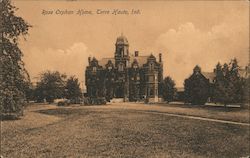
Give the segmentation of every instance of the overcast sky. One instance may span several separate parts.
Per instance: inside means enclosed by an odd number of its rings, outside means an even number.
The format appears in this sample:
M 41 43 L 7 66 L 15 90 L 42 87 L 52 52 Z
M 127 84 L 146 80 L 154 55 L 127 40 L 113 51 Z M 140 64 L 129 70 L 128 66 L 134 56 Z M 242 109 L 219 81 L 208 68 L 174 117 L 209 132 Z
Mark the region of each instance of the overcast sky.
M 47 70 L 57 70 L 64 73 L 78 77 L 80 81 L 84 81 L 84 74 L 88 56 L 94 56 L 100 59 L 103 57 L 113 57 L 115 48 L 114 44 L 116 39 L 122 32 L 128 39 L 130 46 L 130 54 L 134 54 L 135 49 L 139 51 L 141 55 L 148 55 L 153 52 L 158 58 L 158 53 L 163 53 L 164 69 L 164 76 L 170 75 L 175 81 L 178 87 L 182 87 L 184 79 L 188 77 L 192 72 L 193 67 L 197 64 L 201 66 L 202 71 L 212 71 L 218 61 L 222 63 L 229 62 L 231 58 L 237 57 L 241 66 L 247 65 L 249 57 L 249 2 L 245 1 L 210 1 L 206 2 L 200 1 L 181 1 L 177 2 L 171 1 L 148 1 L 138 2 L 108 1 L 102 2 L 78 1 L 74 2 L 60 1 L 52 1 L 54 2 L 40 0 L 36 1 L 28 0 L 15 0 L 13 4 L 19 8 L 17 15 L 21 16 L 33 26 L 30 30 L 26 41 L 22 40 L 20 44 L 24 54 L 24 60 L 27 68 L 32 78 L 36 77 L 41 72 Z M 91 10 L 94 14 L 97 9 L 108 10 L 119 9 L 123 10 L 140 9 L 141 15 L 87 15 L 83 16 L 75 15 L 42 15 L 42 10 L 58 10 L 56 9 L 77 11 L 78 9 Z

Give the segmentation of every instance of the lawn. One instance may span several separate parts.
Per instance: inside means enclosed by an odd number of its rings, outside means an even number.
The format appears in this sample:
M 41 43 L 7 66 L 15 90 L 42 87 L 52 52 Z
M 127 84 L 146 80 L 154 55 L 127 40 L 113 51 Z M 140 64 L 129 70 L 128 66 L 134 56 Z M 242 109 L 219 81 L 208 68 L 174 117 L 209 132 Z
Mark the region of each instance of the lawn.
M 166 107 L 158 106 L 132 105 L 123 104 L 119 105 L 97 106 L 89 106 L 81 107 L 77 106 L 65 107 L 57 107 L 53 105 L 34 105 L 26 108 L 25 115 L 22 119 L 13 121 L 3 121 L 1 131 L 2 136 L 1 153 L 2 157 L 86 157 L 238 157 L 250 155 L 249 142 L 250 138 L 249 134 L 249 126 L 237 125 L 183 118 L 143 112 L 155 109 L 164 112 L 169 112 Z M 176 107 L 177 113 L 180 109 Z M 191 113 L 185 114 L 190 115 Z

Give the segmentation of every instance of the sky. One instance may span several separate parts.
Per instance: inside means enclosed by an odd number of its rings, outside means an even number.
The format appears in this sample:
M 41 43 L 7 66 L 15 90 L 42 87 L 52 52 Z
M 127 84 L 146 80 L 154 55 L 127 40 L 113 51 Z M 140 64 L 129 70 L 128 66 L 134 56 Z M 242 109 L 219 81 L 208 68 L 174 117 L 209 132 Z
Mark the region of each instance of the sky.
M 184 79 L 190 76 L 195 65 L 199 65 L 203 71 L 211 72 L 218 62 L 224 63 L 235 57 L 239 60 L 239 65 L 243 67 L 247 65 L 249 61 L 249 1 L 142 1 L 86 1 L 67 1 L 59 0 L 55 1 L 41 0 L 13 0 L 13 4 L 20 9 L 15 13 L 22 17 L 32 26 L 26 39 L 20 38 L 20 46 L 24 55 L 23 59 L 33 81 L 35 81 L 40 73 L 47 70 L 57 70 L 68 75 L 75 75 L 84 84 L 84 72 L 87 65 L 89 56 L 99 59 L 114 56 L 116 38 L 122 34 L 128 38 L 130 54 L 134 54 L 134 50 L 138 50 L 140 55 L 147 55 L 154 54 L 157 58 L 159 53 L 163 53 L 164 71 L 164 76 L 171 76 L 175 81 L 177 87 L 183 87 Z M 119 15 L 107 14 L 95 14 L 98 9 L 112 12 L 115 9 L 126 10 L 130 13 L 132 9 L 140 11 L 140 14 Z M 55 14 L 57 10 L 65 10 L 74 12 L 74 14 L 63 15 Z M 92 11 L 93 14 L 80 16 L 75 13 L 79 10 Z M 43 11 L 53 11 L 53 15 L 42 15 Z

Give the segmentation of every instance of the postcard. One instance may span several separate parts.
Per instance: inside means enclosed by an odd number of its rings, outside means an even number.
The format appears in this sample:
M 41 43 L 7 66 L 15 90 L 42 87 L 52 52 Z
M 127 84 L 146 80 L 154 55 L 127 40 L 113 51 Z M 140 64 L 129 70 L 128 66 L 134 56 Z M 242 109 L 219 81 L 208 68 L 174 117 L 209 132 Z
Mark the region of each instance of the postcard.
M 0 158 L 27 157 L 170 157 L 250 157 L 249 128 L 250 124 L 249 115 L 249 81 L 250 77 L 249 50 L 249 2 L 244 0 L 240 1 L 206 1 L 172 0 L 168 1 L 156 0 L 117 0 L 0 0 L 1 12 L 0 87 L 1 137 Z

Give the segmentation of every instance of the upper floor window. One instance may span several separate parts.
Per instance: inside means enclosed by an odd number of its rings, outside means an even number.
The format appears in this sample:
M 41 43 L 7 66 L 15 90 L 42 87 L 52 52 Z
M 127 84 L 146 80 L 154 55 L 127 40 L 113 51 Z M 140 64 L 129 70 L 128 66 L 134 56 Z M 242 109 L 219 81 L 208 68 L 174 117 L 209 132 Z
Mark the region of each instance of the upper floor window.
M 154 76 L 149 76 L 149 82 L 154 82 Z
M 112 66 L 109 66 L 108 69 L 109 71 L 112 70 Z
M 137 76 L 137 80 L 140 80 L 140 76 L 138 74 Z
M 93 67 L 92 71 L 95 73 L 97 70 L 97 68 L 95 67 Z
M 118 69 L 118 71 L 123 71 L 124 69 L 124 68 L 123 64 L 119 64 Z
M 154 65 L 155 64 L 151 63 L 149 65 L 149 70 L 152 71 L 154 69 Z
M 158 79 L 157 75 L 155 75 L 155 76 L 155 80 L 157 83 Z
M 137 63 L 136 65 L 135 63 L 133 66 L 134 69 L 137 69 L 138 67 Z

